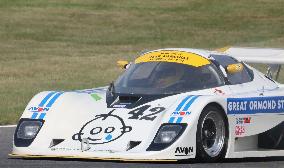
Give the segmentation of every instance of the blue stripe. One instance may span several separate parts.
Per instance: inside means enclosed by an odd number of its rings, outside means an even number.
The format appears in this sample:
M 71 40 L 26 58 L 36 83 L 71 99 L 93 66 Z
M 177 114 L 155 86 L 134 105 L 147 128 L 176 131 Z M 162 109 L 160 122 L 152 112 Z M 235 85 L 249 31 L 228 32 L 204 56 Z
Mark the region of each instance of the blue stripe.
M 39 113 L 33 113 L 31 117 L 31 119 L 36 119 L 36 118 L 38 114 Z
M 192 97 L 192 98 L 186 105 L 183 110 L 184 111 L 188 111 L 188 110 L 192 104 L 198 97 L 199 96 L 196 96 Z
M 47 113 L 41 113 L 38 119 L 44 119 L 44 118 L 46 114 Z
M 175 122 L 177 123 L 181 123 L 181 122 L 183 118 L 184 117 L 178 117 L 177 121 Z
M 190 97 L 191 97 L 193 96 L 188 96 L 184 99 L 183 100 L 178 106 L 176 109 L 176 111 L 180 111 L 180 110 L 182 107 Z
M 59 97 L 62 93 L 63 95 L 63 92 L 60 92 L 56 94 L 49 102 L 46 106 L 47 107 L 51 107 L 54 103 Z
M 174 123 L 175 117 L 171 117 L 169 121 L 167 122 L 170 123 Z
M 50 97 L 56 93 L 57 92 L 49 92 L 51 93 L 47 94 L 47 96 L 40 102 L 39 107 L 43 107 Z

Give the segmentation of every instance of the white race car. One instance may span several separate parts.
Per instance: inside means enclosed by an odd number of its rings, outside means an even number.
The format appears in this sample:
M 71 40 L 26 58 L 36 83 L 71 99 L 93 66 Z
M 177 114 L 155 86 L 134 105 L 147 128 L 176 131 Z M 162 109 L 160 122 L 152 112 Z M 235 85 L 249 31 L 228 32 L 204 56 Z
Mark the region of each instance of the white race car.
M 278 77 L 280 65 L 284 63 L 284 49 L 233 48 L 224 48 L 219 51 L 209 51 L 196 49 L 176 48 L 161 49 L 144 53 L 135 59 L 133 63 L 122 61 L 118 62 L 121 67 L 125 68 L 125 72 L 114 82 L 110 86 L 92 89 L 72 91 L 47 91 L 39 93 L 29 102 L 18 123 L 14 136 L 13 150 L 11 156 L 24 157 L 48 157 L 127 160 L 169 161 L 196 158 L 202 161 L 209 162 L 217 161 L 224 158 L 284 156 L 284 86 L 274 81 L 271 77 L 275 71 Z M 273 64 L 265 75 L 255 69 L 240 61 L 255 63 Z

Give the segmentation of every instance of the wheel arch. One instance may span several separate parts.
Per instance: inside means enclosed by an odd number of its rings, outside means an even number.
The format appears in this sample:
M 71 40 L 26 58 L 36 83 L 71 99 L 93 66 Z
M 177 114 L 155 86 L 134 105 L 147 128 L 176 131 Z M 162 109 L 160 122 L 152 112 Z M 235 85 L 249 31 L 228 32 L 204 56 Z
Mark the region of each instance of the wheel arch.
M 226 138 L 225 143 L 226 147 L 224 148 L 226 148 L 223 154 L 223 156 L 225 159 L 229 149 L 229 137 L 230 135 L 229 130 L 230 132 L 229 127 L 229 120 L 226 113 L 225 109 L 221 102 L 212 101 L 210 102 L 209 102 L 205 105 L 204 106 L 201 111 L 198 121 L 199 121 L 202 114 L 206 108 L 213 107 L 217 108 L 218 110 L 221 114 L 224 119 L 225 123 Z M 219 160 L 220 162 L 219 158 L 218 160 L 215 161 L 218 161 Z M 210 160 L 209 162 L 211 162 Z
M 206 108 L 210 106 L 213 106 L 218 108 L 219 110 L 220 108 L 220 112 L 222 112 L 224 119 L 225 117 L 225 122 L 227 123 L 225 123 L 227 127 L 225 128 L 229 128 L 229 124 L 227 115 L 225 111 L 225 110 L 222 105 L 217 102 L 211 102 L 209 103 L 205 106 L 204 107 L 202 110 L 202 111 Z
M 225 124 L 226 132 L 228 136 L 227 138 L 229 139 L 230 134 L 229 133 L 229 122 L 228 117 L 225 110 L 223 106 L 217 102 L 211 102 L 207 104 L 202 110 L 202 111 L 206 108 L 210 106 L 213 106 L 218 108 L 222 114 L 225 120 Z

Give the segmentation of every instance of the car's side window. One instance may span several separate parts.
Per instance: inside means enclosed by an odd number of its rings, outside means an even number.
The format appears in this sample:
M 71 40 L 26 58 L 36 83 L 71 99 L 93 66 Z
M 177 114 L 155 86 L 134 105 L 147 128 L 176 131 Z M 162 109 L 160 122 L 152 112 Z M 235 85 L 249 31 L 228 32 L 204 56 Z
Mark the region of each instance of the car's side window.
M 242 71 L 235 73 L 231 74 L 227 73 L 227 78 L 230 84 L 234 85 L 235 84 L 239 84 L 248 82 L 252 81 L 253 77 L 253 75 L 249 72 L 248 68 L 244 65 L 243 65 L 244 67 Z M 211 55 L 221 66 L 225 68 L 226 67 L 230 64 L 232 64 L 241 63 L 235 59 L 231 57 L 222 55 Z

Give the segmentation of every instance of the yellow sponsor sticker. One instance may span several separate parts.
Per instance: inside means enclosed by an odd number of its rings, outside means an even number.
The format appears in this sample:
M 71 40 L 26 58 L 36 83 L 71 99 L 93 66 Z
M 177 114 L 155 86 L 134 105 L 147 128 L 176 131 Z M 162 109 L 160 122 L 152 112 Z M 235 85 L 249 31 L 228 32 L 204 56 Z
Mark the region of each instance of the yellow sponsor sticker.
M 181 51 L 163 50 L 161 51 L 156 51 L 148 53 L 145 54 L 137 58 L 135 61 L 136 65 L 137 63 L 152 62 L 172 62 L 177 63 L 190 65 L 196 67 L 198 67 L 210 64 L 210 61 L 207 59 L 199 55 L 193 53 Z

